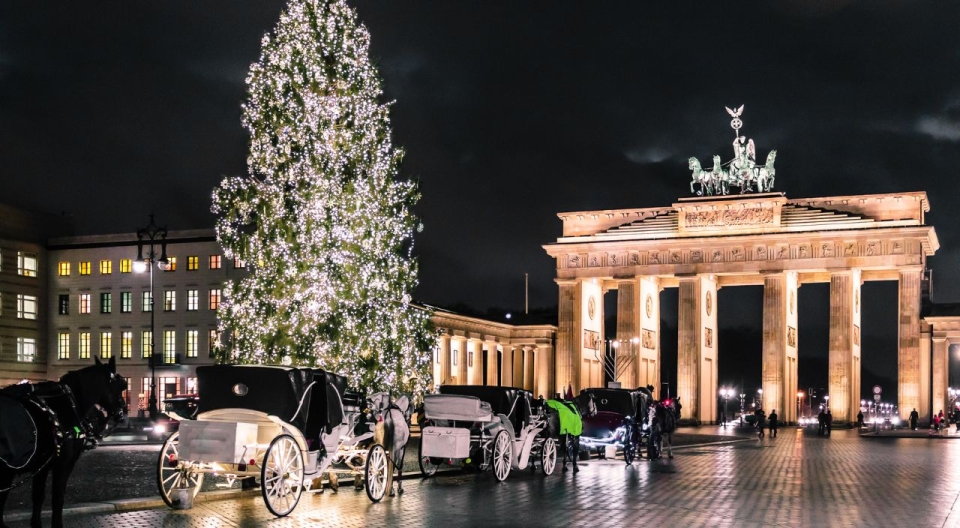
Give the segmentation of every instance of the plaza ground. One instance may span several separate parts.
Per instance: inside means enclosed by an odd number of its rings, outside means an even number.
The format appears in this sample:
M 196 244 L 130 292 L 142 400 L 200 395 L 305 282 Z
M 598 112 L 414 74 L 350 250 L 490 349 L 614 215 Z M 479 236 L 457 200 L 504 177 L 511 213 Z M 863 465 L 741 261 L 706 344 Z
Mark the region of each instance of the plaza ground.
M 704 427 L 689 432 L 729 435 L 729 442 L 680 446 L 673 460 L 636 462 L 628 468 L 619 460 L 585 462 L 579 474 L 557 472 L 549 477 L 527 471 L 513 471 L 505 482 L 497 483 L 490 473 L 453 473 L 429 479 L 411 478 L 404 482 L 405 494 L 372 505 L 364 494 L 345 486 L 339 493 L 305 494 L 296 510 L 288 518 L 274 518 L 257 495 L 198 503 L 189 511 L 173 511 L 163 507 L 68 517 L 68 526 L 85 527 L 141 526 L 434 526 L 448 528 L 458 526 L 707 526 L 960 526 L 960 443 L 948 438 L 864 438 L 852 430 L 835 430 L 830 438 L 818 437 L 814 429 L 784 428 L 777 439 L 758 440 L 741 432 Z M 21 516 L 10 527 L 26 527 L 29 521 Z

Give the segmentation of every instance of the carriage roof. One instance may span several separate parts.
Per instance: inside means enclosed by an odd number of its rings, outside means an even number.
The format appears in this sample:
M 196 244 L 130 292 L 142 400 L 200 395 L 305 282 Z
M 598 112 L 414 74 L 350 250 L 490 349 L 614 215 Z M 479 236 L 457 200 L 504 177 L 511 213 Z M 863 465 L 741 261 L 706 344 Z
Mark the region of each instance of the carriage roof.
M 650 401 L 650 395 L 648 390 L 644 389 L 589 388 L 586 391 L 593 394 L 596 406 L 599 411 L 605 411 L 614 412 L 628 416 L 636 416 L 639 410 L 638 407 L 642 400 Z
M 197 367 L 199 403 L 198 413 L 227 408 L 240 408 L 254 410 L 275 416 L 302 429 L 310 422 L 310 426 L 322 427 L 332 419 L 338 421 L 342 416 L 342 404 L 339 400 L 346 388 L 346 378 L 320 369 L 262 365 L 210 365 Z M 337 401 L 330 401 L 331 391 L 338 396 Z
M 503 414 L 511 420 L 517 432 L 529 421 L 531 414 L 532 392 L 519 388 L 495 386 L 465 385 L 444 385 L 440 387 L 440 394 L 472 396 L 490 404 L 492 411 L 496 414 Z

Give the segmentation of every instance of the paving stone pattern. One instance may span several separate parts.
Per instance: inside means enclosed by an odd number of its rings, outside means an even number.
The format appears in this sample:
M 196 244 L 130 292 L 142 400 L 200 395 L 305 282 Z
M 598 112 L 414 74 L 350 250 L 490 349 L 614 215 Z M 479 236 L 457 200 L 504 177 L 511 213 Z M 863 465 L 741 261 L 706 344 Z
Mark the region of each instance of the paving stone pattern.
M 505 483 L 496 483 L 491 473 L 463 473 L 406 481 L 404 496 L 384 499 L 380 504 L 371 504 L 364 493 L 347 487 L 338 493 L 305 494 L 294 513 L 285 518 L 273 518 L 259 497 L 205 502 L 184 513 L 161 509 L 70 517 L 69 527 L 269 526 L 274 527 L 320 526 L 341 527 L 392 526 L 472 527 L 661 526 L 759 527 L 764 526 L 960 526 L 960 442 L 936 439 L 902 438 L 861 438 L 852 430 L 834 431 L 832 438 L 818 437 L 813 430 L 782 429 L 779 438 L 680 448 L 673 460 L 635 462 L 630 468 L 621 461 L 591 461 L 582 465 L 579 475 L 558 472 L 549 477 L 527 471 L 513 471 Z M 11 527 L 27 526 L 26 521 L 17 521 Z

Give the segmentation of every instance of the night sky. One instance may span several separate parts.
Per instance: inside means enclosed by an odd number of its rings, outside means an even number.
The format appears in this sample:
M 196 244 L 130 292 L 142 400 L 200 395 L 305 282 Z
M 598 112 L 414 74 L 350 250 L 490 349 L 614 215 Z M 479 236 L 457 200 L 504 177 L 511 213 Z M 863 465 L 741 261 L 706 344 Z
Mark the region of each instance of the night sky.
M 689 195 L 687 157 L 730 159 L 733 135 L 724 106 L 745 105 L 743 134 L 756 140 L 759 159 L 778 149 L 776 189 L 790 198 L 926 190 L 942 248 L 929 263 L 935 272 L 935 300 L 960 301 L 960 230 L 952 217 L 960 189 L 955 183 L 960 159 L 960 3 L 804 1 L 659 3 L 511 2 L 406 2 L 352 1 L 372 35 L 372 52 L 383 77 L 386 100 L 393 100 L 394 142 L 407 149 L 401 174 L 421 180 L 423 232 L 416 241 L 422 267 L 418 299 L 443 306 L 464 303 L 478 309 L 523 309 L 525 273 L 529 273 L 531 306 L 555 306 L 554 263 L 540 247 L 560 235 L 559 211 L 663 206 Z M 5 3 L 0 9 L 0 202 L 35 210 L 72 215 L 78 233 L 130 232 L 145 224 L 150 211 L 171 229 L 213 227 L 209 193 L 224 175 L 245 173 L 247 137 L 239 122 L 247 68 L 258 57 L 261 35 L 276 23 L 283 1 L 201 1 L 197 2 Z M 876 354 L 876 378 L 896 378 L 896 285 L 870 282 L 865 288 L 864 355 Z M 801 287 L 801 359 L 826 359 L 826 286 Z M 761 325 L 759 288 L 725 288 L 720 295 L 722 327 L 756 329 Z M 741 361 L 723 362 L 725 354 L 757 364 L 759 350 L 725 350 L 721 341 L 721 381 Z

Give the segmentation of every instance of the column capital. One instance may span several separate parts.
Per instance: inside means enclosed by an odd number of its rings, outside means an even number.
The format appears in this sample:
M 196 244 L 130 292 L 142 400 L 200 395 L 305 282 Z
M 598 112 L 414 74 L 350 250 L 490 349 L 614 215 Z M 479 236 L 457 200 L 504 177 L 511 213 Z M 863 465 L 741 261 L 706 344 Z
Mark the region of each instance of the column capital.
M 554 281 L 556 283 L 560 286 L 574 286 L 578 284 L 582 279 L 567 279 L 555 278 Z

